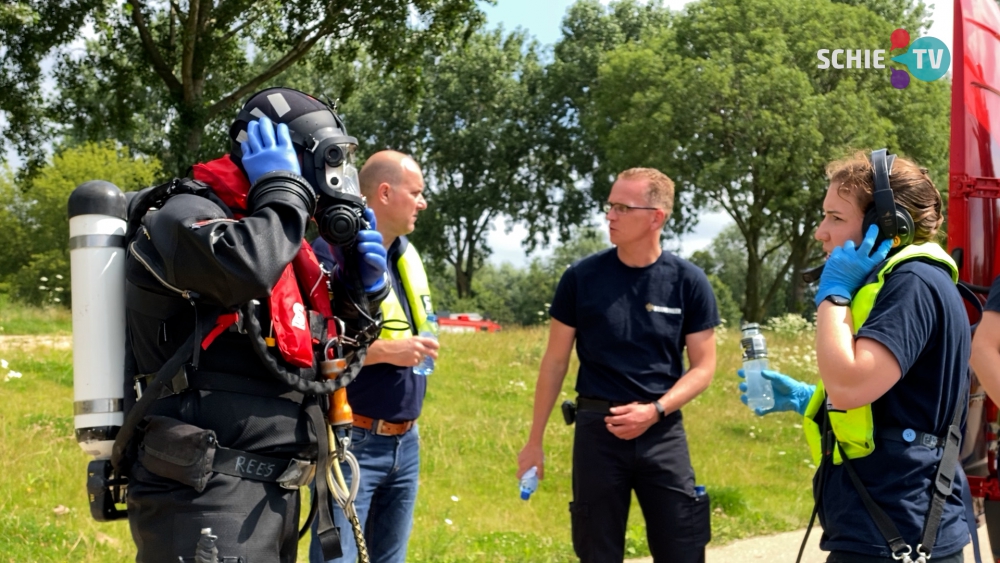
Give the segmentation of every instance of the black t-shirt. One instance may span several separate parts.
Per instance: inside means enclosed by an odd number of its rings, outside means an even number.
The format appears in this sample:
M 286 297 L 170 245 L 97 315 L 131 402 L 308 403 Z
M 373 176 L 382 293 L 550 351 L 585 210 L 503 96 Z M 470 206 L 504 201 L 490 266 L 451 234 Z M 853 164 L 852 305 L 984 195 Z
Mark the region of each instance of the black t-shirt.
M 623 402 L 656 400 L 666 393 L 684 373 L 683 354 L 686 335 L 717 326 L 720 322 L 714 295 L 704 272 L 692 264 L 666 251 L 651 265 L 638 268 L 628 267 L 619 260 L 616 249 L 612 248 L 583 259 L 569 267 L 560 280 L 550 310 L 552 318 L 576 329 L 576 349 L 581 363 L 576 388 L 580 396 Z
M 348 387 L 348 396 L 353 411 L 362 416 L 394 422 L 415 420 L 419 417 L 426 392 L 427 377 L 415 374 L 412 367 L 397 366 L 389 363 L 379 363 L 364 366 L 356 378 Z M 401 280 L 397 263 L 409 243 L 405 237 L 400 237 L 387 249 L 389 282 L 397 296 L 411 327 L 415 326 L 408 298 Z M 329 244 L 320 237 L 311 243 L 318 259 L 332 271 L 333 259 Z
M 993 282 L 990 289 L 988 298 L 984 308 L 985 311 L 990 311 L 1000 313 L 1000 275 Z
M 888 275 L 869 316 L 858 331 L 857 338 L 870 338 L 884 345 L 895 356 L 903 376 L 892 388 L 872 404 L 876 441 L 875 452 L 852 462 L 869 493 L 898 528 L 904 539 L 915 548 L 920 541 L 933 487 L 933 480 L 943 449 L 879 439 L 879 428 L 911 429 L 945 437 L 958 403 L 966 403 L 969 383 L 970 328 L 963 301 L 947 271 L 930 263 L 914 260 L 899 265 Z M 821 541 L 821 549 L 848 551 L 883 557 L 891 556 L 887 545 L 862 503 L 843 465 L 831 465 L 825 473 L 820 514 L 824 532 Z M 933 554 L 941 556 L 957 552 L 970 540 L 961 498 L 961 484 L 965 478 L 959 463 L 952 495 L 947 499 Z

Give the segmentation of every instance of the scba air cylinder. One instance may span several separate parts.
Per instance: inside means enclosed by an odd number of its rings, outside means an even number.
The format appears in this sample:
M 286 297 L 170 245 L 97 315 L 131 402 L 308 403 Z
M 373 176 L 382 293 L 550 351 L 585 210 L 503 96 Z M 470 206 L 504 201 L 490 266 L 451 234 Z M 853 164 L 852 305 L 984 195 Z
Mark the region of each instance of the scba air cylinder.
M 97 459 L 109 459 L 114 440 L 123 422 L 123 388 L 125 345 L 125 307 L 124 303 L 125 265 L 126 197 L 114 184 L 104 181 L 91 181 L 80 185 L 71 194 L 68 202 L 72 303 L 75 436 L 83 451 Z

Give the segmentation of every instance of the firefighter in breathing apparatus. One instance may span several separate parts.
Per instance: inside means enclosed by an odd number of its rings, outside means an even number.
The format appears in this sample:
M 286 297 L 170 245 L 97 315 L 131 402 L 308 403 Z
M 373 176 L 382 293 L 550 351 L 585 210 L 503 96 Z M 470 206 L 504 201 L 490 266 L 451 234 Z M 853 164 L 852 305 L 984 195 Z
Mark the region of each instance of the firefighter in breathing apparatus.
M 882 149 L 832 163 L 826 168 L 830 184 L 823 204 L 824 218 L 815 235 L 829 256 L 819 278 L 816 347 L 820 383 L 814 387 L 774 371 L 764 371 L 775 391 L 775 407 L 756 414 L 789 410 L 804 415 L 803 427 L 818 472 L 813 480 L 815 506 L 810 527 L 818 513 L 823 529 L 820 548 L 831 552 L 827 562 L 922 561 L 962 562 L 962 547 L 976 537 L 967 485 L 958 457 L 969 386 L 970 327 L 958 282 L 957 265 L 933 239 L 942 220 L 940 195 L 923 169 Z
M 125 503 L 139 563 L 210 560 L 194 553 L 214 553 L 212 561 L 296 561 L 300 491 L 316 472 L 318 533 L 324 551 L 332 559 L 340 553 L 340 539 L 329 509 L 331 451 L 343 458 L 346 443 L 332 435 L 325 413 L 351 414 L 341 393 L 363 364 L 366 350 L 381 328 L 379 305 L 387 294 L 385 252 L 360 193 L 352 157 L 356 144 L 333 109 L 303 92 L 274 87 L 251 96 L 230 129 L 232 154 L 193 167 L 191 176 L 141 191 L 130 199 L 125 223 L 124 196 L 108 183 L 85 183 L 69 199 L 74 305 L 75 382 L 78 442 L 97 459 L 88 468 L 92 512 L 99 521 L 126 516 L 116 505 Z M 328 277 L 303 239 L 309 219 L 316 219 L 322 237 L 342 249 L 341 260 Z M 124 369 L 114 331 L 94 336 L 87 331 L 102 322 L 93 317 L 105 317 L 124 338 Z M 77 349 L 81 342 L 101 346 L 108 333 L 105 350 Z M 104 302 L 110 315 L 92 306 Z M 336 393 L 334 410 L 328 394 Z

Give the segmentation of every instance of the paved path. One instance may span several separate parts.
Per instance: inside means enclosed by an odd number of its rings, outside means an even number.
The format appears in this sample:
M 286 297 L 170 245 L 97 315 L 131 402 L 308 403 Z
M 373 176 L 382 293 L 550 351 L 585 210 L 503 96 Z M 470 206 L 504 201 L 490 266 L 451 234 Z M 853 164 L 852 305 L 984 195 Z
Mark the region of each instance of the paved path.
M 69 335 L 0 335 L 0 350 L 12 348 L 24 348 L 47 347 L 59 349 L 69 349 L 72 345 L 72 337 Z
M 805 530 L 800 530 L 769 536 L 761 536 L 737 541 L 723 546 L 711 547 L 707 550 L 706 563 L 759 562 L 774 563 L 794 563 Z M 803 556 L 802 563 L 825 563 L 826 553 L 818 550 L 820 531 L 817 526 L 810 535 L 810 539 Z M 986 527 L 982 525 L 979 529 L 979 536 L 983 563 L 991 561 L 989 544 Z M 974 563 L 971 543 L 965 550 L 965 563 Z M 627 559 L 624 563 L 652 563 L 652 558 Z

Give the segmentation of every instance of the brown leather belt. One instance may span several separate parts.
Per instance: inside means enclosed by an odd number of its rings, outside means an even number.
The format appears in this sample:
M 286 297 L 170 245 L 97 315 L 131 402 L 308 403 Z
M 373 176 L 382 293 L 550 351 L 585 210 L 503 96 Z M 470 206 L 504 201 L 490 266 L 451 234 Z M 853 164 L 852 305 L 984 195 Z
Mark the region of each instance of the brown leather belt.
M 413 420 L 394 423 L 383 420 L 375 419 L 356 414 L 353 414 L 353 426 L 359 428 L 370 431 L 376 435 L 389 436 L 395 436 L 404 434 L 412 428 L 415 422 Z

